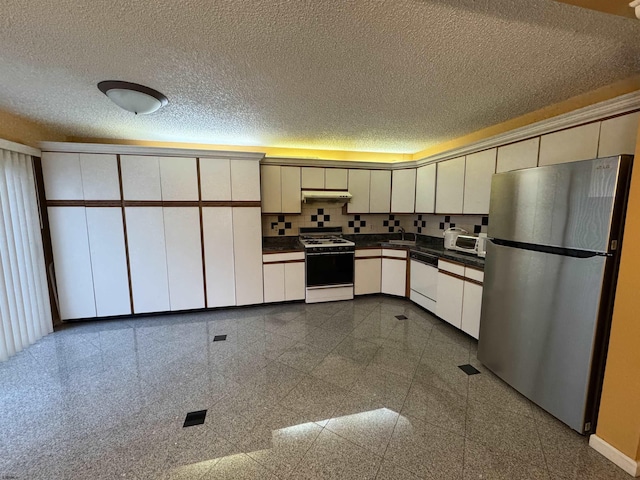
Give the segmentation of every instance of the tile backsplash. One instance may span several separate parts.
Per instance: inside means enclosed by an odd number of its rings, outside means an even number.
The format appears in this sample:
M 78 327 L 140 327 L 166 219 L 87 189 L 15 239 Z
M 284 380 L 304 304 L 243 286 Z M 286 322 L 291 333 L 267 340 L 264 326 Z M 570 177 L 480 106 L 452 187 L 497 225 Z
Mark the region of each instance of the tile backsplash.
M 343 214 L 343 206 L 332 203 L 317 203 L 303 204 L 301 214 L 276 215 L 266 214 L 262 215 L 262 230 L 264 236 L 297 236 L 300 227 L 342 227 L 345 234 L 372 234 L 395 233 L 402 227 L 407 232 L 440 237 L 446 228 L 457 226 L 463 228 L 471 233 L 486 233 L 488 222 L 488 217 L 479 215 L 460 215 L 450 216 L 427 214 Z

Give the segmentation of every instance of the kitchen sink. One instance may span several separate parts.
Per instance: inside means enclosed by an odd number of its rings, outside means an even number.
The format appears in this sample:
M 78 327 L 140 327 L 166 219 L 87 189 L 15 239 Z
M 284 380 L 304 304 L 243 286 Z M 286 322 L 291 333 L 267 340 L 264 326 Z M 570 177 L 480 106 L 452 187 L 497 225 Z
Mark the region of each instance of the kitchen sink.
M 389 240 L 387 243 L 391 245 L 406 246 L 412 247 L 416 245 L 416 241 L 402 240 Z

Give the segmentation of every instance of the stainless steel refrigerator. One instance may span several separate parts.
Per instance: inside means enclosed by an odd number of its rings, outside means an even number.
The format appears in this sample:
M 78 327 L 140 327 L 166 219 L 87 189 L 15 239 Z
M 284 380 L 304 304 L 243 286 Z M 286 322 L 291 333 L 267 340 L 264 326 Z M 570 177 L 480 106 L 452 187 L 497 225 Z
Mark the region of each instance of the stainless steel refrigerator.
M 584 434 L 594 431 L 605 363 L 631 168 L 632 156 L 618 156 L 521 170 L 494 175 L 492 180 L 488 236 L 478 353 L 478 359 L 488 368 L 521 393 L 575 430 Z

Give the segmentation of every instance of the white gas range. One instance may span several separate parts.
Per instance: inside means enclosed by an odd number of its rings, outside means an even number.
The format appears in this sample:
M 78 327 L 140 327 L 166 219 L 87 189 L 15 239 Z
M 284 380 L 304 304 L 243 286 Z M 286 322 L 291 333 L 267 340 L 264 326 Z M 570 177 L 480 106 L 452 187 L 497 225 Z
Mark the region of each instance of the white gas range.
M 342 227 L 319 227 L 317 228 L 300 228 L 300 241 L 305 248 L 306 282 L 306 303 L 312 303 L 353 299 L 353 295 L 355 243 L 342 238 Z

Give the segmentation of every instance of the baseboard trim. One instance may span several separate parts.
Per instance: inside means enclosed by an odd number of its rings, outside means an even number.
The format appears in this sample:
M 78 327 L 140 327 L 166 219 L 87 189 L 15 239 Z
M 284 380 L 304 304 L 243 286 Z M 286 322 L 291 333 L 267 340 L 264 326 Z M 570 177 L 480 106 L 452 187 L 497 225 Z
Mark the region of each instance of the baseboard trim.
M 589 443 L 590 446 L 599 453 L 629 474 L 634 477 L 640 477 L 640 463 L 637 461 L 632 459 L 611 445 L 601 438 L 594 434 L 590 436 Z

